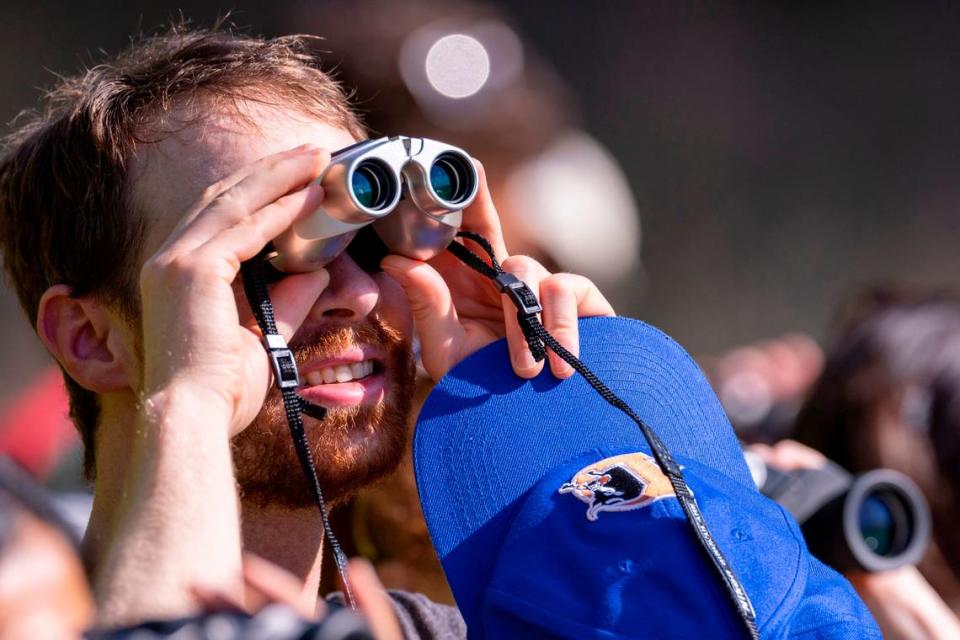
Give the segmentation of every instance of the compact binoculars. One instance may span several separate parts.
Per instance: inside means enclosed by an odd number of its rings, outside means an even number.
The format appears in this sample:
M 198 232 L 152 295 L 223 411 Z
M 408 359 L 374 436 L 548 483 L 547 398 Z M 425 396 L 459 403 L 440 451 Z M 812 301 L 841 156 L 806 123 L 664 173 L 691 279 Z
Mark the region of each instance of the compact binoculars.
M 462 222 L 462 210 L 474 200 L 478 187 L 478 174 L 470 156 L 459 148 L 430 139 L 395 136 L 360 142 L 335 152 L 329 165 L 316 180 L 322 184 L 325 194 L 322 207 L 298 221 L 273 241 L 273 252 L 266 257 L 277 270 L 289 273 L 312 271 L 322 267 L 337 257 L 363 228 L 369 225 L 390 252 L 421 260 L 429 259 L 444 250 L 454 238 Z

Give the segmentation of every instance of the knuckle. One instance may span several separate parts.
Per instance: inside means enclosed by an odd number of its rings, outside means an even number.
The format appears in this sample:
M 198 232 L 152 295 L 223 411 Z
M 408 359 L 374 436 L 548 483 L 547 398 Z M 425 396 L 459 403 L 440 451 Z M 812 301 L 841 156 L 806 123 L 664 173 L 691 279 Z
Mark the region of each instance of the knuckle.
M 225 186 L 222 181 L 217 181 L 204 189 L 201 195 L 201 200 L 205 202 L 211 201 L 224 192 Z
M 271 238 L 267 238 L 264 230 L 257 220 L 249 216 L 240 219 L 236 224 L 236 227 L 245 238 L 249 238 L 256 241 L 262 241 L 263 245 Z
M 237 189 L 233 188 L 217 194 L 210 205 L 229 212 L 233 215 L 246 216 L 247 210 L 245 199 L 237 193 Z
M 510 256 L 503 261 L 502 266 L 504 270 L 519 276 L 536 273 L 539 270 L 543 270 L 543 267 L 534 258 L 521 254 Z
M 541 296 L 553 300 L 567 298 L 571 296 L 572 292 L 583 284 L 583 278 L 573 274 L 562 273 L 550 275 L 541 282 L 540 288 Z
M 141 269 L 139 278 L 141 290 L 148 290 L 156 288 L 160 288 L 181 280 L 196 269 L 194 262 L 189 257 L 182 255 L 173 255 L 162 253 L 152 257 L 145 262 Z
M 180 254 L 167 259 L 163 269 L 163 273 L 174 277 L 193 272 L 196 268 L 196 261 L 191 256 Z

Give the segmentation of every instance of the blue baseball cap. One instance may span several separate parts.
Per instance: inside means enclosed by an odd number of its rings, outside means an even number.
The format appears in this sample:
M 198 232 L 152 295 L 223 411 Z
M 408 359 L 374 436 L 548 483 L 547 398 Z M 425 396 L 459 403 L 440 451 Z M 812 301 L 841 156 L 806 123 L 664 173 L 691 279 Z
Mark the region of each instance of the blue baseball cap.
M 651 451 L 634 422 L 609 404 L 579 375 L 560 382 L 547 371 L 529 381 L 513 374 L 505 342 L 500 340 L 466 359 L 440 380 L 420 412 L 414 440 L 415 473 L 424 516 L 449 583 L 473 639 L 522 637 L 635 638 L 744 637 L 745 631 L 728 594 L 686 520 L 670 484 L 651 457 Z M 762 638 L 880 638 L 874 620 L 847 581 L 809 555 L 798 526 L 786 510 L 757 492 L 731 427 L 705 377 L 691 357 L 672 339 L 649 325 L 627 318 L 593 318 L 580 320 L 581 360 L 655 429 L 678 461 L 717 543 L 751 598 Z

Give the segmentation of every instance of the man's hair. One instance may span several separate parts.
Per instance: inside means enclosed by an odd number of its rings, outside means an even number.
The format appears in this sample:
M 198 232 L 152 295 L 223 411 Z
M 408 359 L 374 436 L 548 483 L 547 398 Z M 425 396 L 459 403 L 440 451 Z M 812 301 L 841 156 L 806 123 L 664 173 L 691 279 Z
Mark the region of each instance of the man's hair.
M 210 30 L 189 30 L 177 24 L 161 34 L 138 38 L 125 52 L 74 77 L 63 78 L 45 96 L 40 109 L 25 115 L 7 140 L 0 161 L 0 239 L 6 271 L 31 322 L 36 325 L 39 302 L 45 290 L 58 283 L 69 285 L 73 296 L 92 296 L 115 307 L 133 320 L 139 318 L 138 263 L 146 230 L 144 219 L 129 202 L 128 165 L 138 144 L 159 141 L 174 131 L 165 116 L 181 106 L 201 121 L 205 110 L 240 114 L 240 103 L 251 101 L 297 111 L 346 130 L 359 139 L 367 136 L 340 86 L 321 70 L 309 36 L 291 36 L 269 39 L 239 35 L 218 26 Z M 88 478 L 93 474 L 94 430 L 100 413 L 96 396 L 63 373 L 70 398 L 70 414 L 81 435 L 85 449 L 85 467 Z M 177 128 L 191 124 L 178 117 Z

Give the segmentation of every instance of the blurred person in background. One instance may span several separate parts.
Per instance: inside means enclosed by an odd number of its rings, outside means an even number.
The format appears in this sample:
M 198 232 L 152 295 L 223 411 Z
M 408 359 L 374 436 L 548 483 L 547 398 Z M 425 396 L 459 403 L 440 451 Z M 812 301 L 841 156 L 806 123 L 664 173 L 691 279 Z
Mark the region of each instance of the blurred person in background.
M 930 624 L 931 620 L 943 619 L 943 608 L 936 594 L 955 612 L 960 612 L 960 296 L 953 293 L 884 286 L 871 289 L 854 298 L 841 312 L 823 370 L 797 417 L 794 437 L 805 446 L 783 442 L 767 452 L 776 464 L 789 468 L 815 466 L 826 457 L 854 474 L 885 467 L 903 472 L 918 484 L 930 506 L 933 520 L 933 540 L 916 573 L 911 566 L 891 573 L 849 575 L 888 635 L 900 638 L 944 637 L 943 624 Z M 948 629 L 960 634 L 956 617 L 951 616 Z
M 337 610 L 329 611 L 325 602 L 315 609 L 304 608 L 299 601 L 299 580 L 273 564 L 251 554 L 245 555 L 243 565 L 244 601 L 231 600 L 229 594 L 203 593 L 202 598 L 205 612 L 197 616 L 170 621 L 153 621 L 122 630 L 89 630 L 94 618 L 94 604 L 79 553 L 79 539 L 72 524 L 63 519 L 46 490 L 12 459 L 0 455 L 0 637 L 4 640 L 70 640 L 82 637 L 100 640 L 186 638 L 204 639 L 321 638 L 324 625 L 328 634 L 332 625 L 358 629 L 358 621 Z M 354 585 L 367 618 L 374 621 L 371 630 L 377 639 L 400 640 L 400 632 L 378 598 L 380 586 L 372 569 L 362 562 L 352 561 L 351 568 Z
M 705 370 L 739 438 L 748 443 L 773 443 L 787 436 L 791 431 L 799 409 L 822 371 L 824 356 L 821 348 L 811 337 L 803 333 L 791 332 L 772 339 L 762 340 L 733 348 L 717 357 L 698 357 L 698 361 Z
M 78 553 L 79 539 L 50 502 L 42 487 L 36 484 L 28 473 L 7 457 L 0 457 L 0 638 L 11 640 L 66 640 L 78 638 L 93 620 L 93 601 Z
M 625 287 L 639 297 L 643 286 L 640 264 L 640 216 L 622 170 L 606 148 L 579 127 L 576 103 L 562 76 L 525 43 L 503 10 L 477 2 L 421 0 L 399 3 L 386 0 L 338 0 L 299 7 L 286 18 L 287 28 L 323 35 L 329 63 L 352 93 L 371 130 L 379 135 L 410 134 L 423 135 L 458 144 L 484 163 L 507 243 L 514 252 L 531 256 L 553 271 L 570 271 L 587 275 L 603 289 Z M 409 454 L 398 470 L 385 481 L 360 492 L 352 504 L 336 514 L 336 524 L 358 553 L 373 559 L 387 586 L 422 592 L 438 601 L 453 602 L 429 539 L 417 497 Z M 419 376 L 416 407 L 431 389 L 428 378 Z
M 885 571 L 844 571 L 846 575 L 865 602 L 888 640 L 953 640 L 960 637 L 960 620 L 914 565 L 909 564 Z M 822 469 L 831 463 L 822 453 L 791 439 L 784 439 L 772 445 L 756 443 L 749 446 L 750 450 L 761 458 L 764 463 L 782 472 Z M 834 535 L 842 535 L 839 530 Z

